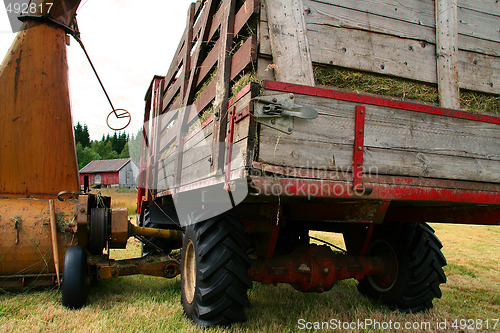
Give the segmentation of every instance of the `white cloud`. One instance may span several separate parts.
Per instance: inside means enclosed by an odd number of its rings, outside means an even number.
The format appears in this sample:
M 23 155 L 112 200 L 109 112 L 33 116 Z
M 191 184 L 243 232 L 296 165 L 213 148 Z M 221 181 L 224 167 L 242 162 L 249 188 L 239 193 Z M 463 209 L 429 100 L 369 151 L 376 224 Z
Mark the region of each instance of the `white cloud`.
M 191 0 L 164 1 L 158 0 L 141 1 L 121 0 L 89 0 L 83 3 L 77 16 L 82 39 L 115 107 L 127 109 L 132 115 L 132 122 L 127 131 L 134 134 L 142 125 L 144 106 L 144 95 L 153 76 L 166 74 L 185 27 L 187 12 Z M 106 127 L 106 118 L 111 109 L 81 49 L 76 41 L 72 40 L 68 51 L 70 84 L 72 99 L 72 114 L 74 123 L 79 121 L 88 125 L 92 139 L 100 139 L 103 134 L 113 132 Z M 0 33 L 0 56 L 5 55 L 15 36 L 11 33 Z M 0 10 L 0 32 L 10 27 L 5 10 Z

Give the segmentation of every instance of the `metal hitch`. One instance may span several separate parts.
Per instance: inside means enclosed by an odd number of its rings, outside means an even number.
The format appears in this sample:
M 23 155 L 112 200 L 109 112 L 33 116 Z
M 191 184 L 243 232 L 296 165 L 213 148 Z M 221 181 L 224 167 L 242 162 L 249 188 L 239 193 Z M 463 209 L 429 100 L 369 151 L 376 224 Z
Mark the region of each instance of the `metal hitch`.
M 318 117 L 318 112 L 313 108 L 305 106 L 300 106 L 295 104 L 295 95 L 290 93 L 276 95 L 256 97 L 254 107 L 254 115 L 256 121 L 275 129 L 276 129 L 288 134 L 292 133 L 294 126 L 294 118 L 307 119 L 314 119 Z

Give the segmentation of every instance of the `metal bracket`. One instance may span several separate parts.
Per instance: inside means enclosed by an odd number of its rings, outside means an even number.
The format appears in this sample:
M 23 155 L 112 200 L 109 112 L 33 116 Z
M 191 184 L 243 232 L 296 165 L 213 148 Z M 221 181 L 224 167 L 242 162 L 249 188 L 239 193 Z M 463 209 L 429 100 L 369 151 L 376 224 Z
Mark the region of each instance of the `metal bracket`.
M 290 93 L 276 95 L 256 97 L 254 107 L 254 116 L 258 122 L 288 134 L 292 133 L 294 125 L 294 117 L 304 119 L 314 119 L 318 117 L 318 111 L 310 107 L 295 105 L 295 95 Z
M 354 142 L 353 165 L 353 187 L 354 191 L 363 191 L 364 188 L 362 180 L 363 170 L 363 161 L 364 141 L 365 119 L 365 113 L 366 111 L 364 106 L 357 105 L 355 113 L 355 131 Z

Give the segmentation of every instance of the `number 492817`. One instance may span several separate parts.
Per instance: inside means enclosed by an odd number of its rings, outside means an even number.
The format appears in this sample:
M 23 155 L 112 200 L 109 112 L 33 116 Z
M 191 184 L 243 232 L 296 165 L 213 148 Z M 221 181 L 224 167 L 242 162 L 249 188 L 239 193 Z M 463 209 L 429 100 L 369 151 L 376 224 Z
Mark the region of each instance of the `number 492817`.
M 46 9 L 49 13 L 53 5 L 53 3 L 42 3 L 38 4 L 34 3 L 21 3 L 15 2 L 17 3 L 9 3 L 6 8 L 7 13 L 10 14 L 12 13 L 26 15 L 31 14 L 41 13 L 45 12 L 42 10 Z
M 451 327 L 457 330 L 466 330 L 492 329 L 496 329 L 498 324 L 499 324 L 499 319 L 488 319 L 484 320 L 480 319 L 473 320 L 475 319 L 457 319 L 451 322 Z

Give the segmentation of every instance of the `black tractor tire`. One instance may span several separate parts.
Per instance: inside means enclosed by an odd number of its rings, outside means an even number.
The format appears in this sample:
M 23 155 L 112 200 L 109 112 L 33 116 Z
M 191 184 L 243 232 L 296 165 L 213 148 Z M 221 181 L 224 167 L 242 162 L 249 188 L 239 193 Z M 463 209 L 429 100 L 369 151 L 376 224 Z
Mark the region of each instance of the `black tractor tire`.
M 442 267 L 446 265 L 446 260 L 441 251 L 442 245 L 431 227 L 425 223 L 385 223 L 375 227 L 373 236 L 369 246 L 367 255 L 384 257 L 389 264 L 391 268 L 387 274 L 380 276 L 368 276 L 358 282 L 358 290 L 363 294 L 373 299 L 379 300 L 394 310 L 407 313 L 414 313 L 427 310 L 433 307 L 433 299 L 441 297 L 440 283 L 446 283 L 446 277 Z
M 163 253 L 159 253 L 156 248 L 153 248 L 147 244 L 141 242 L 141 256 L 145 256 L 158 254 L 167 255 L 171 252 L 174 247 L 171 241 L 162 238 L 152 237 L 145 237 L 145 239 L 152 243 L 162 250 Z M 144 217 L 141 226 L 149 228 L 166 228 L 166 226 L 158 224 L 151 222 L 149 215 L 150 214 L 148 208 L 144 212 Z
M 232 215 L 227 213 L 187 226 L 184 232 L 181 253 L 181 300 L 186 315 L 197 325 L 203 327 L 218 325 L 222 326 L 229 325 L 234 322 L 241 322 L 246 320 L 245 307 L 250 306 L 246 290 L 253 287 L 247 275 L 250 262 L 246 252 L 248 245 L 242 224 Z
M 67 249 L 65 253 L 64 262 L 62 282 L 62 305 L 71 309 L 78 309 L 82 307 L 86 304 L 87 294 L 87 284 L 88 270 L 86 250 L 80 246 L 72 246 Z

